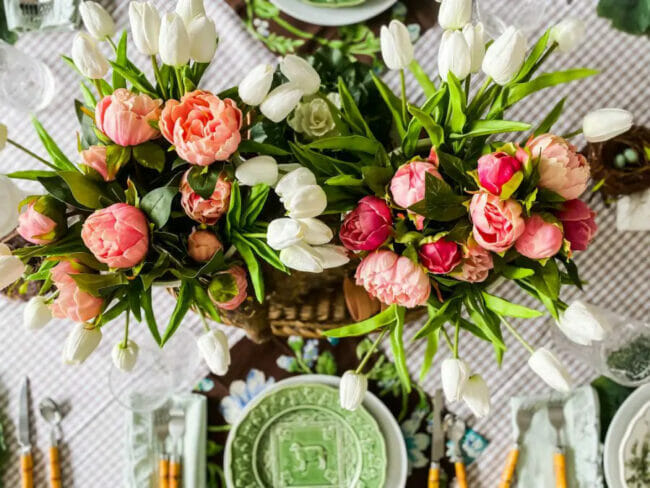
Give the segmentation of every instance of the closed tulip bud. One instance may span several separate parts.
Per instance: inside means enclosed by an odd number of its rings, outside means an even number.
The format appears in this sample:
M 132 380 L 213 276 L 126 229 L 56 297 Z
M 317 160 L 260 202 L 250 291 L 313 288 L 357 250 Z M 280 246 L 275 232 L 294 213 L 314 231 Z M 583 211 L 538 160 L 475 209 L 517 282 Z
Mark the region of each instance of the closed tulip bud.
M 261 155 L 250 159 L 238 166 L 235 173 L 237 180 L 243 185 L 253 186 L 259 184 L 265 184 L 271 186 L 277 182 L 278 178 L 278 166 L 276 161 L 272 156 Z
M 357 373 L 353 371 L 346 371 L 342 377 L 339 388 L 340 398 L 340 405 L 344 410 L 355 411 L 360 407 L 365 397 L 368 387 L 367 377 L 365 375 Z
M 242 101 L 248 105 L 253 106 L 258 106 L 263 103 L 269 92 L 273 81 L 274 69 L 270 64 L 260 64 L 251 70 L 242 81 L 238 88 L 239 95 Z
M 79 12 L 83 21 L 84 25 L 90 34 L 95 38 L 99 40 L 104 40 L 108 37 L 112 37 L 115 33 L 115 24 L 109 13 L 99 4 L 93 1 L 87 1 L 79 4 Z
M 208 262 L 213 258 L 215 254 L 223 250 L 223 246 L 216 235 L 212 232 L 208 230 L 195 230 L 188 236 L 188 253 L 196 262 Z
M 284 175 L 278 182 L 275 188 L 276 194 L 284 201 L 288 200 L 291 196 L 301 188 L 308 185 L 316 185 L 317 181 L 315 176 L 308 168 L 300 167 Z
M 164 64 L 175 67 L 179 67 L 188 63 L 190 58 L 190 42 L 187 30 L 181 18 L 177 14 L 169 13 L 163 17 L 160 30 L 159 41 L 159 54 Z
M 558 326 L 563 333 L 571 340 L 576 343 L 581 345 L 590 346 L 593 341 L 602 341 L 611 327 L 607 318 L 601 309 L 588 303 L 577 300 L 571 303 L 561 316 L 558 322 Z
M 299 221 L 289 218 L 279 218 L 270 222 L 267 231 L 267 242 L 272 249 L 281 250 L 295 245 L 301 242 L 304 237 L 304 229 Z
M 562 21 L 553 27 L 550 32 L 550 40 L 556 42 L 558 45 L 558 49 L 562 52 L 570 52 L 581 44 L 584 39 L 586 31 L 586 26 L 582 20 L 575 18 L 569 18 Z
M 592 143 L 604 142 L 628 131 L 633 126 L 633 114 L 627 110 L 615 108 L 603 108 L 588 113 L 583 120 L 583 134 L 587 140 Z
M 333 231 L 329 226 L 320 220 L 313 218 L 300 219 L 300 221 L 304 230 L 304 239 L 308 244 L 317 246 L 329 243 L 333 237 Z
M 197 345 L 201 355 L 206 362 L 211 372 L 216 375 L 221 376 L 226 374 L 230 365 L 231 359 L 227 337 L 220 329 L 214 329 L 205 333 L 197 339 Z
M 394 70 L 406 69 L 414 59 L 414 48 L 407 27 L 400 21 L 394 20 L 387 26 L 382 26 L 380 34 L 381 51 L 384 62 L 389 69 Z
M 211 63 L 217 48 L 217 42 L 218 38 L 215 24 L 212 20 L 205 16 L 200 16 L 193 19 L 187 27 L 189 38 L 191 43 L 190 50 L 190 54 L 191 58 L 200 63 Z
M 129 339 L 126 344 L 122 341 L 118 342 L 113 348 L 111 354 L 115 367 L 122 371 L 127 372 L 132 371 L 136 364 L 140 347 L 134 342 Z
M 19 213 L 18 208 L 20 203 L 24 198 L 24 194 L 11 179 L 3 175 L 0 175 L 0 193 L 3 197 L 0 201 L 0 237 L 5 236 L 13 231 L 18 226 Z
M 25 266 L 18 256 L 13 256 L 8 246 L 4 243 L 0 243 L 0 290 L 4 289 L 22 277 L 25 270 Z
M 31 330 L 37 330 L 43 328 L 52 318 L 52 314 L 46 298 L 42 296 L 35 296 L 28 301 L 25 307 L 23 317 L 23 323 L 25 328 Z
M 146 55 L 152 56 L 158 54 L 159 46 L 160 26 L 161 22 L 159 13 L 155 7 L 150 1 L 142 2 L 132 1 L 129 6 L 129 16 L 134 43 L 139 51 Z
M 314 248 L 320 258 L 321 266 L 325 269 L 329 269 L 339 267 L 345 265 L 350 261 L 346 249 L 342 246 L 327 244 L 320 246 Z
M 469 47 L 463 35 L 460 31 L 445 31 L 443 35 L 439 50 L 438 61 L 439 73 L 441 78 L 446 81 L 449 72 L 453 73 L 457 79 L 462 80 L 469 76 L 471 65 L 471 55 Z
M 518 30 L 514 27 L 510 25 L 488 48 L 482 63 L 482 70 L 489 76 L 499 85 L 505 85 L 512 81 L 521 68 L 525 60 L 527 47 L 526 39 L 522 32 Z
M 472 0 L 442 0 L 439 10 L 438 17 L 438 24 L 444 29 L 461 29 L 471 20 L 472 8 Z
M 82 364 L 96 349 L 101 341 L 102 337 L 101 329 L 85 323 L 75 323 L 65 342 L 62 355 L 64 363 L 70 365 L 75 365 Z
M 205 15 L 205 10 L 203 0 L 178 0 L 175 11 L 177 15 L 183 20 L 183 23 L 187 26 L 197 17 Z
M 6 145 L 8 138 L 8 130 L 6 125 L 2 123 L 0 123 L 0 151 L 4 149 Z
M 448 358 L 443 361 L 441 367 L 441 376 L 443 392 L 448 401 L 452 402 L 461 400 L 463 390 L 470 376 L 470 367 L 462 360 L 458 359 Z
M 468 24 L 463 28 L 462 32 L 469 48 L 471 61 L 470 66 L 470 73 L 476 73 L 481 69 L 481 65 L 485 54 L 484 30 L 482 22 L 475 25 Z
M 261 113 L 273 122 L 278 123 L 284 120 L 296 107 L 302 98 L 304 93 L 301 87 L 292 83 L 286 83 L 274 89 L 266 98 L 260 107 Z
M 312 273 L 321 273 L 323 270 L 322 258 L 317 249 L 303 242 L 302 242 L 281 250 L 279 257 L 282 263 L 289 268 L 298 271 Z
M 324 190 L 319 185 L 308 185 L 300 188 L 284 201 L 285 206 L 291 218 L 301 219 L 319 216 L 324 212 L 327 206 L 327 196 Z
M 101 79 L 106 75 L 109 69 L 109 64 L 106 58 L 100 50 L 95 40 L 85 33 L 78 33 L 73 41 L 71 54 L 75 65 L 82 75 L 90 79 Z
M 472 375 L 467 381 L 462 391 L 462 399 L 475 416 L 481 418 L 487 416 L 490 411 L 490 397 L 488 388 L 483 378 L 479 375 Z
M 572 381 L 566 369 L 555 355 L 549 350 L 543 347 L 536 350 L 531 356 L 528 361 L 528 366 L 550 386 L 559 392 L 566 393 L 570 392 L 572 388 Z
M 313 95 L 319 91 L 321 83 L 321 78 L 317 71 L 304 59 L 295 55 L 288 55 L 280 62 L 280 70 L 289 81 L 292 84 L 298 87 L 302 90 L 304 95 Z

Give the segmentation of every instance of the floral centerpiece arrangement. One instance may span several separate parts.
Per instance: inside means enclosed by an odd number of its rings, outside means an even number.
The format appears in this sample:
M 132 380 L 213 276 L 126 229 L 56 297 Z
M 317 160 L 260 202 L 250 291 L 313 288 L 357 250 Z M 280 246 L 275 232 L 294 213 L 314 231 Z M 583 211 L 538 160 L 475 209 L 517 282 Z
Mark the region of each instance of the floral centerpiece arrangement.
M 542 313 L 495 296 L 494 285 L 508 279 L 538 300 L 557 319 L 565 307 L 559 295 L 562 284 L 582 285 L 572 257 L 587 248 L 596 231 L 593 211 L 578 198 L 587 188 L 590 166 L 567 138 L 550 132 L 563 109 L 562 99 L 526 138 L 532 124 L 506 119 L 507 109 L 539 90 L 596 74 L 593 70 L 579 69 L 539 74 L 543 63 L 555 50 L 568 51 L 580 41 L 580 26 L 569 21 L 551 29 L 529 50 L 524 34 L 511 27 L 486 47 L 481 24 L 470 25 L 471 0 L 443 0 L 439 20 L 445 30 L 439 54 L 439 81 L 417 63 L 407 29 L 396 20 L 381 31 L 382 55 L 388 69 L 400 71 L 402 94 L 395 94 L 373 70 L 328 48 L 306 59 L 289 55 L 277 66 L 259 65 L 238 86 L 217 94 L 198 88 L 217 47 L 217 33 L 200 0 L 180 0 L 175 13 L 160 16 L 151 3 L 132 2 L 129 10 L 133 40 L 138 50 L 152 59 L 152 81 L 128 57 L 126 31 L 114 44 L 115 27 L 109 15 L 93 1 L 82 4 L 81 11 L 88 33 L 77 34 L 68 63 L 81 73 L 83 100 L 74 102 L 80 124 L 77 164 L 66 156 L 37 120 L 33 122 L 49 155 L 45 170 L 18 171 L 8 176 L 39 181 L 47 193 L 25 198 L 17 232 L 34 246 L 2 251 L 3 286 L 19 279 L 43 282 L 39 295 L 26 306 L 27 323 L 40 327 L 53 315 L 78 322 L 64 348 L 66 362 L 82 363 L 100 342 L 102 326 L 125 315 L 125 338 L 113 348 L 116 366 L 130 370 L 137 359 L 137 346 L 129 337 L 129 317 L 145 322 L 161 347 L 173 335 L 190 309 L 219 323 L 222 311 L 235 309 L 247 300 L 265 300 L 265 269 L 319 273 L 354 261 L 356 283 L 384 305 L 378 314 L 327 334 L 336 338 L 380 332 L 374 345 L 389 335 L 401 381 L 410 388 L 403 342 L 406 309 L 423 308 L 430 317 L 414 337 L 428 340 L 422 373 L 427 374 L 442 337 L 454 354 L 442 364 L 444 389 L 451 400 L 463 398 L 480 414 L 485 414 L 485 383 L 461 358 L 461 335 L 469 333 L 491 343 L 499 363 L 506 349 L 501 328 L 513 333 L 531 353 L 530 366 L 555 388 L 568 389 L 569 378 L 551 351 L 528 345 L 506 318 L 535 318 Z M 224 333 L 207 325 L 197 344 L 213 372 L 224 375 L 230 360 Z M 178 299 L 168 325 L 160 332 L 152 305 L 152 286 L 174 280 Z M 342 389 L 346 406 L 354 409 L 362 397 L 365 359 L 357 372 L 346 372 Z M 405 69 L 413 72 L 426 97 L 424 104 L 411 104 L 405 88 Z M 588 137 L 623 132 L 605 118 L 591 118 Z M 472 90 L 470 79 L 481 70 L 487 75 L 478 90 Z M 99 47 L 106 40 L 115 52 L 109 61 Z

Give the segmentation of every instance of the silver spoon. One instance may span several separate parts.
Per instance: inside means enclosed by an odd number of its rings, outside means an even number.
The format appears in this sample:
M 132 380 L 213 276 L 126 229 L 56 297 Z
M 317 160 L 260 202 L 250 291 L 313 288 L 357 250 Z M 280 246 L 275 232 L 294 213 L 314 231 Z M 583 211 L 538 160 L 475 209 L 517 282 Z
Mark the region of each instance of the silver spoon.
M 51 433 L 50 437 L 51 441 L 51 446 L 56 446 L 61 438 L 61 429 L 60 425 L 62 418 L 61 410 L 57 404 L 50 398 L 44 398 L 39 404 L 39 410 L 41 415 L 51 428 Z

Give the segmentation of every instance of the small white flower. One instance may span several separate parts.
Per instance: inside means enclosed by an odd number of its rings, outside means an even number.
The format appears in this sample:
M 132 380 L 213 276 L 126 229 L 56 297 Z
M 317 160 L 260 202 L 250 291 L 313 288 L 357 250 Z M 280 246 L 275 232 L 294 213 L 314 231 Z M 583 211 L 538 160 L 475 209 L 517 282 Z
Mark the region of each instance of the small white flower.
M 550 40 L 556 42 L 558 45 L 558 49 L 562 52 L 570 52 L 580 45 L 584 39 L 586 31 L 586 27 L 583 21 L 577 18 L 570 18 L 563 20 L 552 28 L 550 32 Z
M 0 290 L 4 289 L 22 277 L 25 270 L 25 266 L 18 256 L 13 256 L 8 246 L 4 243 L 0 243 Z
M 582 345 L 589 346 L 595 341 L 601 341 L 605 338 L 606 334 L 611 328 L 609 322 L 601 310 L 590 304 L 577 300 L 571 303 L 561 316 L 558 322 L 558 326 L 563 333 L 572 341 Z
M 279 256 L 282 263 L 289 268 L 298 271 L 312 273 L 321 273 L 323 270 L 322 258 L 317 249 L 303 242 L 294 245 L 281 250 Z
M 115 33 L 115 24 L 109 13 L 99 4 L 93 1 L 87 1 L 79 4 L 79 12 L 83 21 L 84 25 L 90 34 L 95 38 L 99 40 L 104 40 L 108 37 L 112 37 Z
M 156 8 L 150 1 L 142 2 L 132 1 L 129 5 L 129 16 L 134 43 L 139 51 L 144 54 L 149 56 L 156 55 L 158 52 L 160 29 L 160 16 Z
M 71 55 L 76 67 L 78 68 L 82 75 L 90 79 L 101 79 L 107 74 L 110 66 L 106 58 L 100 50 L 95 39 L 85 33 L 79 32 L 73 40 Z
M 227 338 L 225 334 L 219 329 L 214 329 L 205 333 L 197 339 L 197 345 L 202 356 L 206 362 L 211 372 L 216 375 L 221 376 L 226 375 L 231 362 L 231 358 Z
M 260 64 L 251 70 L 242 81 L 238 88 L 239 95 L 243 102 L 251 106 L 259 106 L 265 99 L 269 93 L 273 80 L 274 68 L 269 64 Z
M 361 405 L 363 401 L 368 388 L 367 376 L 352 371 L 346 371 L 341 379 L 339 390 L 340 398 L 340 406 L 344 409 L 351 411 L 358 409 Z
M 477 73 L 481 68 L 482 62 L 485 55 L 485 50 L 484 31 L 483 24 L 479 22 L 475 25 L 468 24 L 461 30 L 469 48 L 471 60 L 470 73 Z
M 175 11 L 178 16 L 182 19 L 183 23 L 187 26 L 197 17 L 206 15 L 203 0 L 178 0 Z
M 587 141 L 594 143 L 603 142 L 613 138 L 630 130 L 633 124 L 633 114 L 627 110 L 615 108 L 602 108 L 588 113 L 583 120 L 583 133 Z
M 75 323 L 65 342 L 62 355 L 64 363 L 70 365 L 78 365 L 84 362 L 95 350 L 101 341 L 102 337 L 101 329 L 85 323 Z
M 472 0 L 442 0 L 440 7 L 439 6 L 438 21 L 439 25 L 444 29 L 461 29 L 471 20 L 472 8 Z
M 498 85 L 505 85 L 511 81 L 519 71 L 524 63 L 526 57 L 527 45 L 526 39 L 522 32 L 518 30 L 514 27 L 510 26 L 489 46 L 483 60 L 482 67 L 484 73 L 491 77 Z
M 52 314 L 46 298 L 42 296 L 35 296 L 28 301 L 25 307 L 23 315 L 23 323 L 26 329 L 31 330 L 38 330 L 44 327 L 52 318 Z
M 329 269 L 338 267 L 347 264 L 350 260 L 348 256 L 347 251 L 344 247 L 330 244 L 325 245 L 314 248 L 320 257 L 321 263 L 323 269 Z
M 300 188 L 293 193 L 288 198 L 284 200 L 285 207 L 292 218 L 301 219 L 320 216 L 327 207 L 327 196 L 324 190 L 319 185 L 307 185 Z
M 380 33 L 381 52 L 384 62 L 389 69 L 396 70 L 406 69 L 414 59 L 414 48 L 407 27 L 401 22 L 397 20 L 392 20 L 388 26 L 382 26 Z
M 463 400 L 476 417 L 482 418 L 488 415 L 490 411 L 490 397 L 488 388 L 483 378 L 479 375 L 472 375 L 467 381 L 462 391 L 462 398 Z
M 567 393 L 571 391 L 572 387 L 572 381 L 566 369 L 552 351 L 542 347 L 536 350 L 530 357 L 528 361 L 529 367 L 547 383 L 551 387 L 560 392 Z
M 316 185 L 317 181 L 315 175 L 308 168 L 300 167 L 299 168 L 293 169 L 279 180 L 275 188 L 276 194 L 284 201 L 288 200 L 291 196 L 301 188 L 308 185 Z
M 267 229 L 267 242 L 272 249 L 280 250 L 299 244 L 304 239 L 304 229 L 299 221 L 289 218 L 281 218 L 271 221 Z
M 173 13 L 167 13 L 162 20 L 159 38 L 159 54 L 164 64 L 175 67 L 179 67 L 188 63 L 190 59 L 190 39 L 186 28 L 181 17 Z
M 302 98 L 304 93 L 301 87 L 292 83 L 286 83 L 275 88 L 266 98 L 260 106 L 261 113 L 273 122 L 278 123 L 284 120 L 296 107 Z
M 205 15 L 194 18 L 187 27 L 187 30 L 190 41 L 190 57 L 200 63 L 211 63 L 217 48 L 217 35 L 215 23 Z
M 239 182 L 243 185 L 253 186 L 259 184 L 265 184 L 271 186 L 277 182 L 278 178 L 278 165 L 276 161 L 272 156 L 262 155 L 250 159 L 238 166 L 235 172 L 235 176 Z
M 464 361 L 459 359 L 447 358 L 442 362 L 441 369 L 441 376 L 443 392 L 448 401 L 452 402 L 461 400 L 463 390 L 470 375 L 470 368 Z
M 471 56 L 470 49 L 463 35 L 460 31 L 445 31 L 441 42 L 438 57 L 438 64 L 440 77 L 447 82 L 447 76 L 449 72 L 453 73 L 458 80 L 463 80 L 469 75 L 471 66 Z
M 303 95 L 313 95 L 319 91 L 321 83 L 321 78 L 317 71 L 304 59 L 295 55 L 288 55 L 280 62 L 280 70 L 289 81 L 293 85 L 297 86 L 303 91 Z
M 116 368 L 122 371 L 127 372 L 132 371 L 136 364 L 139 352 L 139 347 L 134 341 L 128 340 L 126 346 L 123 341 L 118 342 L 113 348 L 111 353 L 113 362 Z
M 329 243 L 333 238 L 333 231 L 327 224 L 315 218 L 307 218 L 299 220 L 304 230 L 304 239 L 308 244 L 316 246 Z

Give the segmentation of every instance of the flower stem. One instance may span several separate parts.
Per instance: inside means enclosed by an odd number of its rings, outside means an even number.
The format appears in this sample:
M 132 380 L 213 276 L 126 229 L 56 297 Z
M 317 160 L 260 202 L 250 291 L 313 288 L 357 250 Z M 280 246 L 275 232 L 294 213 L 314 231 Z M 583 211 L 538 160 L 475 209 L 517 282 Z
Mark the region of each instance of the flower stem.
M 118 49 L 116 45 L 110 36 L 106 36 L 106 39 L 107 41 L 111 46 L 115 52 L 116 54 L 118 50 Z
M 157 81 L 159 87 L 164 99 L 168 99 L 166 92 L 165 87 L 162 82 L 162 79 L 159 67 L 155 55 L 151 55 L 151 61 L 156 81 Z
M 124 336 L 124 340 L 122 346 L 123 349 L 126 349 L 128 344 L 129 331 L 130 313 L 131 312 L 127 311 L 126 316 L 125 332 Z
M 406 124 L 407 118 L 407 104 L 406 89 L 405 74 L 404 69 L 401 69 L 400 72 L 401 94 L 402 94 L 402 117 L 404 124 Z
M 7 141 L 10 144 L 22 151 L 51 168 L 58 171 L 58 168 L 43 158 L 39 156 L 22 145 L 13 140 L 8 138 Z
M 174 71 L 176 76 L 176 78 L 178 85 L 179 98 L 181 98 L 185 93 L 184 85 L 183 82 L 180 71 L 178 68 L 174 67 Z
M 454 347 L 452 343 L 451 339 L 448 333 L 444 327 L 445 326 L 441 327 L 442 332 L 448 347 L 452 353 L 454 351 Z
M 94 79 L 93 81 L 99 95 L 100 99 L 104 97 L 104 94 L 101 85 L 100 81 L 98 79 Z
M 199 316 L 200 318 L 205 331 L 208 332 L 212 331 L 207 323 L 207 322 L 203 313 L 199 313 Z
M 383 339 L 388 331 L 388 329 L 384 328 L 377 338 L 373 343 L 370 348 L 365 355 L 355 372 L 356 374 L 360 374 L 365 366 L 367 362 L 376 349 Z
M 583 131 L 583 129 L 581 128 L 567 134 L 562 135 L 561 137 L 565 139 L 569 139 L 578 135 L 582 133 Z
M 534 349 L 519 333 L 504 317 L 500 317 L 501 320 L 506 327 L 509 331 L 531 354 L 534 353 Z
M 458 359 L 459 355 L 459 342 L 460 322 L 456 321 L 455 325 L 454 340 L 454 347 L 453 352 L 455 360 L 456 359 Z

